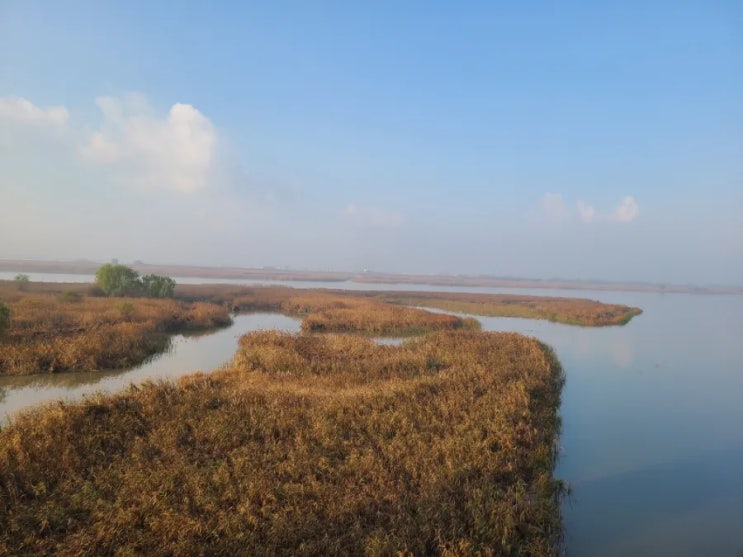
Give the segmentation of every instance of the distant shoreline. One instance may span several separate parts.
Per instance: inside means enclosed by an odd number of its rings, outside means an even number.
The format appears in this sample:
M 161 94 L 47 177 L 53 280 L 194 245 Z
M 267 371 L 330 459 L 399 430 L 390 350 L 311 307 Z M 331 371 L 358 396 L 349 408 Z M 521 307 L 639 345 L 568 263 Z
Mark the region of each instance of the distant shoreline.
M 143 274 L 152 273 L 185 278 L 308 281 L 369 283 L 367 284 L 423 284 L 433 286 L 489 287 L 500 288 L 529 288 L 639 292 L 743 295 L 743 287 L 729 286 L 707 286 L 591 281 L 556 279 L 505 278 L 480 276 L 401 274 L 369 272 L 317 271 L 289 270 L 273 268 L 212 267 L 208 266 L 155 264 L 135 262 L 126 264 Z M 77 274 L 93 274 L 102 263 L 89 261 L 0 260 L 0 271 Z

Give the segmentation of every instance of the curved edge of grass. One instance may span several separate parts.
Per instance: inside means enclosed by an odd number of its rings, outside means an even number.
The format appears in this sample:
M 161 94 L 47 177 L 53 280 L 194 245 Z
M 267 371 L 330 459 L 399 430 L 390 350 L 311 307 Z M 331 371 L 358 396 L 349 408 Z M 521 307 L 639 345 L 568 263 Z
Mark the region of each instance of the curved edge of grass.
M 435 332 L 398 347 L 379 347 L 366 338 L 338 335 L 309 335 L 263 332 L 243 336 L 233 364 L 211 374 L 194 374 L 173 382 L 146 383 L 115 395 L 97 395 L 77 404 L 59 403 L 22 414 L 0 434 L 0 553 L 17 554 L 61 553 L 184 554 L 340 554 L 557 555 L 561 541 L 560 499 L 565 486 L 553 477 L 558 451 L 560 391 L 566 378 L 552 350 L 536 340 L 515 333 Z
M 428 307 L 457 313 L 487 317 L 509 317 L 542 320 L 574 326 L 591 327 L 623 326 L 642 313 L 642 309 L 619 304 L 609 304 L 587 299 L 560 298 L 504 295 L 474 295 L 457 293 L 434 295 L 427 293 L 384 293 L 381 298 L 391 303 L 423 308 Z
M 132 298 L 107 298 L 84 296 L 81 289 L 74 291 L 78 295 L 71 301 L 50 287 L 40 292 L 12 292 L 13 296 L 6 296 L 7 292 L 0 291 L 9 301 L 11 316 L 10 326 L 0 337 L 0 376 L 122 369 L 141 364 L 153 356 L 166 350 L 175 334 L 201 333 L 218 330 L 231 324 L 232 318 L 225 307 L 199 301 L 187 302 L 162 299 Z

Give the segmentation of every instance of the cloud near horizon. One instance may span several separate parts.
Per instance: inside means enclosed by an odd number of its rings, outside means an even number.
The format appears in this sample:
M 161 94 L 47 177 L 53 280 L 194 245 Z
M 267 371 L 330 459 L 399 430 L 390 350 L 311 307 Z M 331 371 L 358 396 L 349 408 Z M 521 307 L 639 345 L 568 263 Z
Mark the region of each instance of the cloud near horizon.
M 159 189 L 182 193 L 191 193 L 208 188 L 216 170 L 218 135 L 212 122 L 191 104 L 174 103 L 164 117 L 157 116 L 145 96 L 138 94 L 128 94 L 121 97 L 100 97 L 95 101 L 103 117 L 98 131 L 86 132 L 84 124 L 73 121 L 67 108 L 62 106 L 43 108 L 24 98 L 15 96 L 0 97 L 0 120 L 48 135 L 51 130 L 67 130 L 63 136 L 55 134 L 56 138 L 75 150 L 80 160 L 95 168 L 105 169 L 109 177 L 118 184 L 146 189 Z
M 571 210 L 561 194 L 553 193 L 545 193 L 540 200 L 540 214 L 546 220 L 553 223 L 560 223 L 568 221 L 576 217 L 582 222 L 587 224 L 601 222 L 609 222 L 623 224 L 630 223 L 638 218 L 640 210 L 639 204 L 633 196 L 626 196 L 611 212 L 600 212 L 593 206 L 581 200 L 576 201 L 576 212 Z
M 103 116 L 101 129 L 93 133 L 85 144 L 80 147 L 80 153 L 88 162 L 115 167 L 121 180 L 146 188 L 160 188 L 183 193 L 190 193 L 206 188 L 213 173 L 217 140 L 217 133 L 211 121 L 190 104 L 174 103 L 165 118 L 159 118 L 154 115 L 146 99 L 139 95 L 131 95 L 125 98 L 101 97 L 95 101 Z
M 628 223 L 634 221 L 639 215 L 639 205 L 633 196 L 626 196 L 614 210 L 608 213 L 602 213 L 597 211 L 594 207 L 587 204 L 580 199 L 577 203 L 577 207 L 580 218 L 583 222 L 588 223 L 602 221 L 620 223 Z
M 51 126 L 59 128 L 64 128 L 69 120 L 69 112 L 65 107 L 59 106 L 44 108 L 38 107 L 26 99 L 21 97 L 11 96 L 0 97 L 0 120 L 7 120 L 37 126 Z

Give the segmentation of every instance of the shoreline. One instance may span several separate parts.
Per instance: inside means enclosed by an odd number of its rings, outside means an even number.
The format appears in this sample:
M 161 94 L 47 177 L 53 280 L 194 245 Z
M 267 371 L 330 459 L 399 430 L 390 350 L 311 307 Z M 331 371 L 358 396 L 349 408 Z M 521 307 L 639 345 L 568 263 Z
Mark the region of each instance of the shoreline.
M 738 295 L 743 295 L 743 287 L 731 285 L 692 285 L 565 279 L 544 279 L 484 276 L 408 274 L 365 272 L 291 270 L 269 267 L 255 268 L 165 264 L 150 264 L 137 261 L 128 265 L 142 274 L 154 273 L 179 278 L 316 282 L 334 282 L 340 286 L 344 283 L 365 284 L 415 284 L 446 287 L 475 287 L 606 291 Z M 0 272 L 67 274 L 93 275 L 100 265 L 98 261 L 64 261 L 8 260 L 0 259 Z

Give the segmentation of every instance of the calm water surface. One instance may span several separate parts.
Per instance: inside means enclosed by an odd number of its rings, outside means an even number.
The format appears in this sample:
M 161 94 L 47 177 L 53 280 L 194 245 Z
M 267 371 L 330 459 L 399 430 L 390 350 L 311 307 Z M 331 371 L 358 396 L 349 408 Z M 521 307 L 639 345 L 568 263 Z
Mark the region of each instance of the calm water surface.
M 318 287 L 354 289 L 464 291 L 583 297 L 640 306 L 645 312 L 624 327 L 583 328 L 522 319 L 479 317 L 485 330 L 517 331 L 535 336 L 554 347 L 567 375 L 561 411 L 563 420 L 562 451 L 557 475 L 571 484 L 574 495 L 563 505 L 568 556 L 743 556 L 743 296 L 725 296 L 533 289 L 471 288 L 445 288 L 426 285 L 380 285 L 355 283 L 284 281 L 279 284 L 303 288 Z M 62 397 L 73 398 L 102 389 L 113 391 L 148 378 L 174 377 L 188 371 L 213 369 L 233 357 L 238 336 L 261 327 L 298 331 L 299 321 L 273 313 L 238 316 L 233 327 L 203 337 L 175 337 L 172 351 L 132 371 L 95 374 L 87 373 L 0 379 L 0 418 L 26 406 Z M 179 278 L 179 282 L 225 282 L 237 284 L 278 284 L 270 281 L 213 281 Z M 49 280 L 53 276 L 81 281 L 80 275 L 31 275 L 31 280 Z
M 211 371 L 229 361 L 236 351 L 238 338 L 248 332 L 263 329 L 279 329 L 294 332 L 300 331 L 300 321 L 283 315 L 272 313 L 254 313 L 234 317 L 232 326 L 204 335 L 174 335 L 169 351 L 159 355 L 139 366 L 126 370 L 99 372 L 85 372 L 13 377 L 0 377 L 0 425 L 17 411 L 34 405 L 59 399 L 74 400 L 94 392 L 104 390 L 110 392 L 121 390 L 131 384 L 147 380 L 172 379 L 196 371 Z
M 582 328 L 531 320 L 480 317 L 484 330 L 517 331 L 535 336 L 554 347 L 567 375 L 561 410 L 563 422 L 562 453 L 556 475 L 572 484 L 573 494 L 563 507 L 568 556 L 743 556 L 743 297 L 637 293 L 579 292 L 571 294 L 639 306 L 645 311 L 624 327 Z

